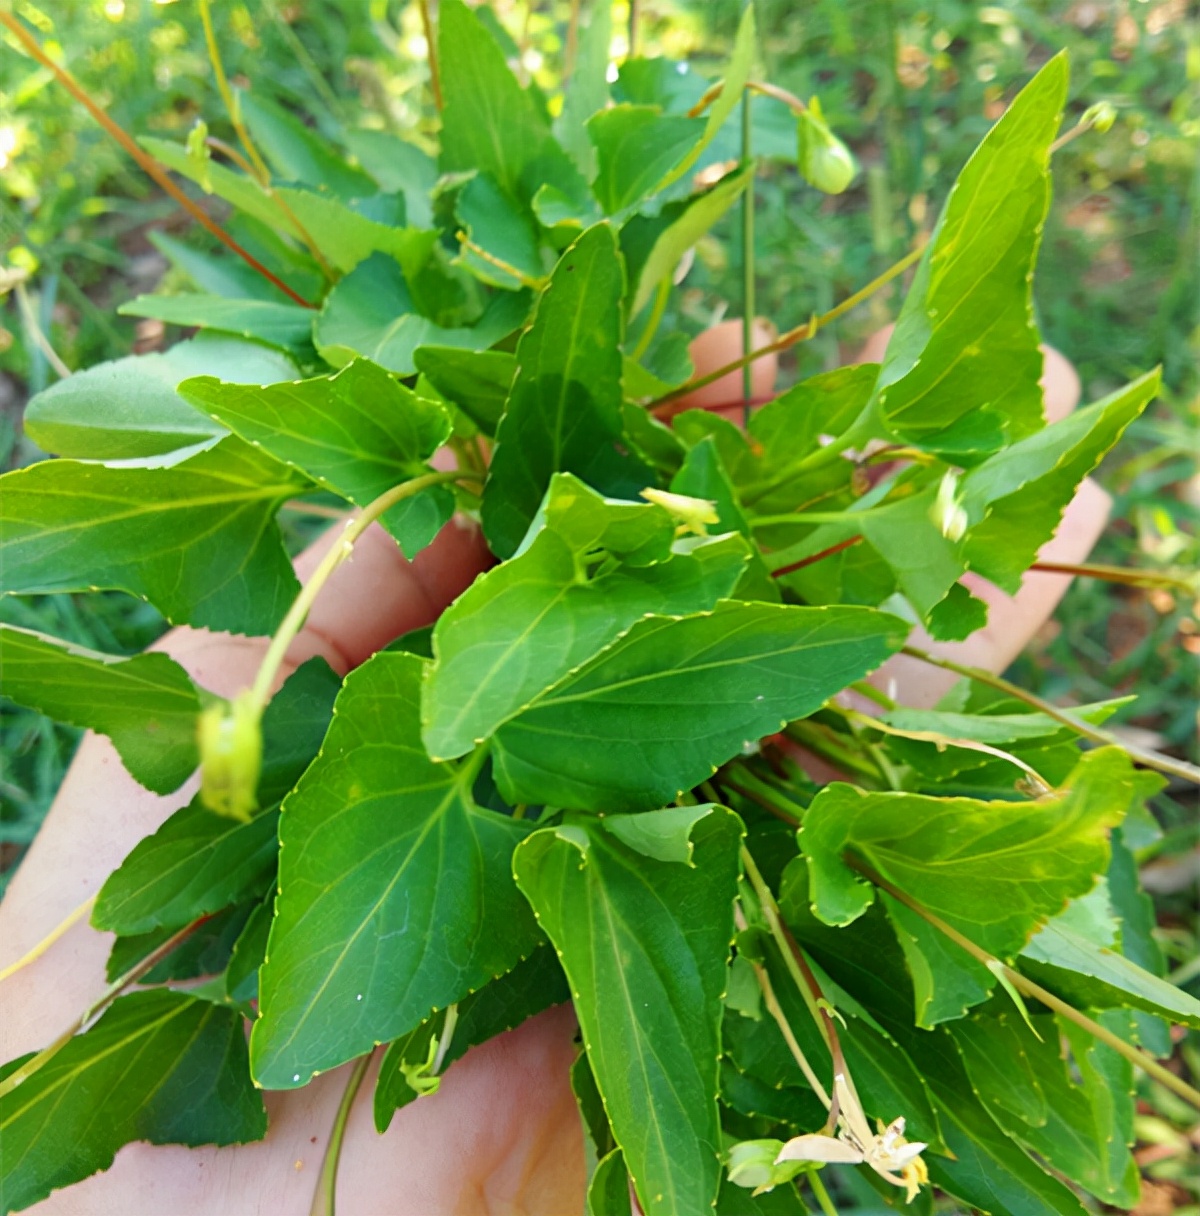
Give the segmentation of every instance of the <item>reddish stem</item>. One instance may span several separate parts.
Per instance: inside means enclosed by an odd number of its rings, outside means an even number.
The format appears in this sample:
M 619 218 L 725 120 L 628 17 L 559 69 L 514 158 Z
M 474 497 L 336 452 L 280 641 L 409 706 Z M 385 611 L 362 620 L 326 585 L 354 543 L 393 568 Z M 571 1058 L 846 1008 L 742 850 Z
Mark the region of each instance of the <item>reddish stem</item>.
M 771 572 L 771 577 L 780 578 L 849 548 L 859 543 L 864 539 L 862 535 L 855 535 L 837 544 L 810 556 Z

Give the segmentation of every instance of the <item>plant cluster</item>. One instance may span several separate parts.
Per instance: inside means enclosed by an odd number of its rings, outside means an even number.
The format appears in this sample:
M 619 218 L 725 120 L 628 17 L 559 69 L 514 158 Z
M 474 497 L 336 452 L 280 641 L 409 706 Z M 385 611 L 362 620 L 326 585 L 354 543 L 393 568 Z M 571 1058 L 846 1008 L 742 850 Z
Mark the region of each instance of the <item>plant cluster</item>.
M 1103 726 L 1113 702 L 1061 711 L 1009 684 L 905 644 L 917 622 L 939 641 L 965 638 L 988 614 L 962 580 L 969 571 L 1013 592 L 1082 481 L 1155 396 L 1153 371 L 1055 425 L 1044 425 L 1031 285 L 1067 88 L 1066 58 L 1053 58 L 1018 96 L 963 168 L 928 242 L 880 280 L 917 267 L 884 360 L 809 377 L 738 425 L 676 404 L 697 385 L 682 336 L 659 331 L 680 260 L 750 188 L 758 93 L 799 129 L 799 164 L 818 189 L 843 189 L 854 166 L 819 110 L 754 77 L 754 10 L 748 9 L 721 80 L 701 81 L 661 59 L 628 58 L 610 83 L 608 9 L 596 5 L 558 111 L 515 77 L 487 26 L 462 0 L 441 0 L 434 63 L 442 130 L 437 164 L 391 134 L 357 132 L 337 150 L 278 109 L 229 93 L 243 147 L 215 160 L 201 127 L 185 146 L 147 137 L 129 149 L 230 247 L 221 258 L 179 245 L 171 255 L 197 291 L 138 298 L 125 311 L 201 330 L 165 353 L 101 364 L 38 394 L 25 416 L 30 436 L 57 455 L 0 481 L 0 592 L 25 595 L 111 589 L 145 599 L 174 624 L 273 637 L 252 687 L 230 702 L 212 696 L 164 654 L 120 658 L 0 625 L 5 696 L 109 737 L 134 779 L 165 795 L 201 768 L 200 793 L 125 858 L 84 911 L 115 938 L 108 990 L 50 1045 L 0 1073 L 1 1207 L 15 1211 L 108 1165 L 122 1143 L 239 1143 L 267 1133 L 260 1089 L 292 1089 L 385 1047 L 372 1103 L 380 1131 L 464 1052 L 554 1003 L 573 1000 L 583 1040 L 572 1078 L 593 1155 L 589 1211 L 654 1214 L 803 1212 L 798 1176 L 828 1205 L 822 1166 L 854 1163 L 883 1195 L 928 1210 L 931 1183 L 969 1207 L 1017 1216 L 1137 1203 L 1132 1137 L 1135 1067 L 1200 1104 L 1200 1096 L 1159 1062 L 1172 1048 L 1168 1022 L 1200 1027 L 1200 1004 L 1164 980 L 1131 852 L 1157 830 L 1144 804 L 1184 762 L 1119 747 Z M 312 659 L 271 695 L 287 651 L 326 580 L 376 521 L 414 558 L 459 511 L 477 517 L 496 561 L 428 628 L 401 637 L 343 679 Z M 898 651 L 965 676 L 935 710 L 905 709 L 864 679 Z M 277 515 L 358 509 L 303 587 L 290 566 Z M 225 201 L 256 227 L 250 252 L 173 183 L 164 166 Z M 848 779 L 818 786 L 796 762 L 793 742 L 836 765 Z M 877 284 L 772 344 L 809 338 Z

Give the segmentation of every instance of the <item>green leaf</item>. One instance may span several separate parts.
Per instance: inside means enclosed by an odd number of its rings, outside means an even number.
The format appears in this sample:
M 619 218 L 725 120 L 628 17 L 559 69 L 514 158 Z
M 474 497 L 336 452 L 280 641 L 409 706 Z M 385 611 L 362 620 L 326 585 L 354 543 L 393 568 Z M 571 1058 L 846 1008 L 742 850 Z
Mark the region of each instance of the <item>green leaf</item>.
M 1161 372 L 1154 370 L 1098 402 L 1014 444 L 966 474 L 961 483 L 962 504 L 972 522 L 962 549 L 968 566 L 1013 595 L 1019 589 L 1021 576 L 1036 559 L 1038 550 L 1052 536 L 1082 479 L 1093 470 L 1155 396 L 1161 382 Z
M 708 1210 L 720 1183 L 720 1134 L 717 1110 L 719 1032 L 737 878 L 741 825 L 734 814 L 718 807 L 696 823 L 693 833 L 694 867 L 656 861 L 626 847 L 594 820 L 572 821 L 562 828 L 540 830 L 519 847 L 513 860 L 517 880 L 558 952 L 570 982 L 590 1064 L 646 1216 Z
M 96 928 L 129 936 L 145 934 L 159 928 L 177 929 L 203 915 L 210 914 L 262 891 L 274 873 L 277 853 L 276 830 L 278 815 L 269 811 L 244 824 L 206 810 L 197 800 L 173 814 L 159 830 L 139 842 L 101 889 L 91 919 Z
M 724 177 L 712 188 L 692 197 L 678 209 L 677 215 L 661 227 L 640 267 L 632 290 L 629 316 L 636 316 L 645 308 L 661 281 L 675 273 L 675 269 L 683 256 L 733 205 L 754 178 L 754 168 Z
M 272 519 L 280 503 L 310 488 L 304 478 L 233 436 L 169 469 L 114 468 L 62 460 L 41 462 L 0 478 L 0 592 L 43 593 L 105 589 L 121 590 L 148 600 L 173 623 L 252 634 L 272 633 L 300 588 Z
M 982 802 L 966 798 L 937 798 L 901 793 L 869 793 L 838 782 L 826 787 L 811 804 L 800 833 L 801 848 L 808 858 L 814 912 L 828 924 L 850 924 L 873 902 L 874 890 L 843 859 L 848 852 L 990 953 L 1007 960 L 1020 951 L 1032 933 L 1071 898 L 1087 892 L 1108 865 L 1107 831 L 1120 820 L 1131 798 L 1135 772 L 1121 750 L 1107 747 L 1084 755 L 1060 792 L 1028 803 Z
M 618 104 L 601 111 L 587 121 L 587 131 L 596 151 L 598 170 L 593 186 L 596 197 L 608 215 L 620 215 L 658 187 L 686 159 L 702 138 L 706 125 L 703 119 L 663 113 L 658 106 Z
M 126 658 L 103 654 L 31 631 L 0 623 L 0 693 L 14 701 L 61 721 L 107 734 L 131 775 L 147 788 L 164 795 L 178 788 L 196 768 L 198 760 L 195 736 L 200 704 L 197 692 L 185 671 L 165 654 L 147 654 Z
M 589 117 L 605 108 L 609 101 L 610 93 L 607 77 L 611 39 L 612 21 L 611 6 L 601 3 L 586 10 L 579 26 L 576 58 L 563 92 L 562 110 L 554 125 L 554 132 L 560 144 L 571 157 L 584 177 L 591 181 L 596 172 L 596 154 L 587 134 L 586 122 Z
M 991 995 L 997 979 L 989 970 L 908 907 L 884 892 L 882 899 L 904 954 L 914 991 L 915 1024 L 924 1029 L 931 1029 L 940 1023 L 961 1017 L 970 1008 L 981 1003 Z
M 522 337 L 517 350 L 518 369 L 496 437 L 496 446 L 483 497 L 482 522 L 491 548 L 501 557 L 510 557 L 522 540 L 555 472 L 571 472 L 604 493 L 627 498 L 652 481 L 652 472 L 618 448 L 623 436 L 621 374 L 623 270 L 614 233 L 607 223 L 590 228 L 563 255 L 539 301 L 532 325 Z
M 521 88 L 508 66 L 503 52 L 475 13 L 459 0 L 446 0 L 438 9 L 438 54 L 444 100 L 441 139 L 441 167 L 444 172 L 477 170 L 491 175 L 507 193 L 526 204 L 544 181 L 555 184 L 572 196 L 585 190 L 577 170 L 550 134 L 548 123 L 529 92 Z
M 253 1018 L 255 1012 L 248 1004 L 258 998 L 258 973 L 265 956 L 273 914 L 274 891 L 271 891 L 252 911 L 233 946 L 230 959 L 225 972 L 225 988 L 228 999 L 235 1004 L 241 1006 L 246 1016 Z
M 245 388 L 205 376 L 181 383 L 179 394 L 204 413 L 246 440 L 362 508 L 396 485 L 430 471 L 425 462 L 450 433 L 450 417 L 440 405 L 417 396 L 394 377 L 368 360 L 357 360 L 333 375 L 261 388 Z M 453 495 L 447 486 L 434 486 L 390 508 L 381 519 L 410 559 L 428 545 L 453 512 Z
M 418 710 L 422 661 L 414 655 L 384 652 L 353 672 L 346 680 L 322 751 L 285 803 L 280 824 L 280 890 L 267 960 L 260 975 L 261 1015 L 254 1028 L 251 1051 L 256 1079 L 267 1088 L 295 1088 L 315 1075 L 413 1029 L 434 1010 L 457 1001 L 528 956 L 537 941 L 536 928 L 513 883 L 509 864 L 513 847 L 530 826 L 476 806 L 472 794 L 474 763 L 457 768 L 429 761 L 420 742 Z
M 1004 1011 L 994 1016 L 978 1014 L 953 1025 L 949 1032 L 962 1054 L 966 1070 L 984 1105 L 1008 1133 L 1047 1160 L 1055 1168 L 1105 1202 L 1128 1209 L 1138 1198 L 1138 1169 L 1127 1147 L 1133 1136 L 1133 1099 L 1132 1066 L 1110 1048 L 1068 1025 L 1062 1027 L 1070 1041 L 1079 1080 L 1073 1078 L 1060 1044 L 1060 1027 L 1054 1015 L 1034 1014 L 1032 1030 L 1018 1014 Z M 1032 1078 L 1039 1101 L 1021 1107 L 1019 1098 L 1004 1083 L 1017 1070 L 1025 1071 L 1023 1093 Z
M 1162 978 L 1165 973 L 1165 962 L 1154 933 L 1157 928 L 1157 913 L 1152 898 L 1141 889 L 1137 863 L 1129 843 L 1128 827 L 1130 816 L 1135 812 L 1132 807 L 1121 828 L 1114 832 L 1111 842 L 1111 858 L 1107 881 L 1112 912 L 1119 919 L 1121 954 L 1154 977 Z M 1169 1057 L 1173 1049 L 1169 1026 L 1163 1019 L 1139 1010 L 1134 1012 L 1138 1039 L 1146 1049 L 1159 1058 Z M 1144 776 L 1156 778 L 1160 775 L 1143 772 Z
M 968 161 L 951 192 L 902 309 L 879 375 L 874 402 L 885 434 L 900 442 L 916 442 L 928 450 L 970 457 L 1037 430 L 1042 423 L 1041 356 L 1031 308 L 1031 276 L 1050 197 L 1049 148 L 1059 129 L 1067 87 L 1067 59 L 1061 54 L 1050 61 L 1015 100 Z
M 496 733 L 493 752 L 498 784 L 508 800 L 624 812 L 662 806 L 713 773 L 718 766 L 790 721 L 811 713 L 829 697 L 873 669 L 902 644 L 905 628 L 895 617 L 861 608 L 811 608 L 725 601 L 712 612 L 681 618 L 654 616 L 639 621 L 613 645 L 537 699 Z
M 494 436 L 517 368 L 515 355 L 500 351 L 473 351 L 435 345 L 423 345 L 413 353 L 417 370 L 427 377 L 437 391 L 459 408 L 488 436 Z
M 981 1102 L 948 1035 L 944 1032 L 921 1036 L 922 1053 L 916 1059 L 937 1100 L 941 1124 L 952 1157 L 926 1156 L 932 1182 L 975 1208 L 999 1216 L 1085 1216 L 1086 1210 L 1073 1193 L 1008 1137 Z
M 604 829 L 633 851 L 655 860 L 692 866 L 694 849 L 692 836 L 696 823 L 717 808 L 715 804 L 700 804 L 668 808 L 634 815 L 625 814 L 609 815 L 604 818 Z
M 293 304 L 259 299 L 230 299 L 215 295 L 185 293 L 174 295 L 141 295 L 119 307 L 118 314 L 125 316 L 146 317 L 181 326 L 197 326 L 261 342 L 297 355 L 311 354 L 313 311 Z
M 588 578 L 589 555 L 601 539 L 594 531 L 574 539 L 555 527 L 545 527 L 522 554 L 479 578 L 438 620 L 434 633 L 435 665 L 429 670 L 423 693 L 422 715 L 426 748 L 438 760 L 463 755 L 648 613 L 706 610 L 733 590 L 746 561 L 746 546 L 733 536 L 691 547 L 651 566 L 612 565 Z M 604 501 L 573 479 L 559 475 L 551 486 L 550 504 L 571 494 L 594 504 Z M 660 507 L 621 505 L 624 512 L 667 517 Z
M 318 353 L 334 366 L 341 367 L 361 355 L 394 372 L 410 376 L 415 370 L 414 351 L 424 345 L 450 346 L 483 351 L 523 325 L 528 308 L 528 296 L 504 292 L 493 299 L 478 323 L 470 327 L 444 328 L 417 311 L 402 269 L 383 255 L 370 258 L 341 280 L 331 291 L 315 323 L 314 335 Z
M 433 227 L 433 218 L 430 197 L 437 182 L 438 172 L 433 158 L 413 144 L 389 132 L 377 130 L 355 130 L 343 132 L 345 143 L 382 190 L 404 194 L 407 222 L 421 228 Z
M 631 1216 L 630 1189 L 630 1181 L 621 1149 L 615 1149 L 598 1162 L 588 1186 L 586 1205 L 586 1216 Z
M 370 176 L 349 163 L 345 156 L 332 149 L 328 139 L 279 107 L 250 92 L 238 92 L 238 104 L 256 145 L 278 175 L 286 180 L 301 182 L 320 190 L 329 191 L 343 199 L 361 198 L 375 193 L 376 185 Z
M 519 290 L 529 280 L 540 279 L 543 270 L 536 231 L 529 214 L 508 196 L 490 175 L 479 173 L 469 181 L 458 197 L 457 216 L 471 242 L 520 273 L 514 275 L 465 246 L 460 255 L 461 262 L 481 281 L 506 290 Z
M 1176 986 L 1146 970 L 1115 951 L 1098 945 L 1073 928 L 1056 920 L 1049 923 L 1027 944 L 1020 958 L 1020 969 L 1068 1001 L 1090 1008 L 1127 1008 L 1143 1010 L 1164 1017 L 1173 1022 L 1200 1029 L 1200 1002 Z
M 271 383 L 292 378 L 298 373 L 294 363 L 279 353 L 250 342 L 205 336 L 174 345 L 169 351 L 117 359 L 76 373 L 31 398 L 24 417 L 25 430 L 45 450 L 64 456 L 92 460 L 119 460 L 152 457 L 212 441 L 224 434 L 223 429 L 197 414 L 174 391 L 180 381 L 219 366 L 227 379 L 241 383 Z
M 251 1086 L 241 1016 L 180 992 L 161 990 L 136 993 L 119 999 L 88 1032 L 74 1038 L 44 1066 L 0 1100 L 0 1125 L 5 1147 L 0 1207 L 5 1211 L 27 1208 L 52 1192 L 110 1167 L 118 1148 L 139 1139 L 156 1144 L 234 1144 L 263 1138 L 267 1125 L 261 1097 Z
M 272 230 L 282 232 L 297 240 L 303 240 L 302 228 L 319 246 L 323 255 L 334 269 L 344 274 L 375 253 L 390 255 L 410 274 L 415 274 L 428 259 L 438 239 L 437 231 L 390 225 L 371 219 L 335 198 L 288 186 L 274 187 L 274 198 L 249 177 L 208 161 L 208 171 L 212 192 Z M 169 168 L 198 183 L 198 171 L 182 145 L 144 136 L 139 142 Z
M 571 999 L 565 978 L 552 949 L 539 948 L 512 970 L 465 997 L 457 1006 L 457 1017 L 450 1042 L 442 1061 L 442 1072 L 474 1046 L 514 1028 L 541 1011 Z M 407 1063 L 427 1058 L 429 1037 L 441 1035 L 444 1019 L 437 1014 L 408 1035 L 390 1045 L 382 1060 L 374 1095 L 374 1119 L 379 1133 L 386 1131 L 395 1112 L 417 1098 L 399 1065 L 401 1060 Z

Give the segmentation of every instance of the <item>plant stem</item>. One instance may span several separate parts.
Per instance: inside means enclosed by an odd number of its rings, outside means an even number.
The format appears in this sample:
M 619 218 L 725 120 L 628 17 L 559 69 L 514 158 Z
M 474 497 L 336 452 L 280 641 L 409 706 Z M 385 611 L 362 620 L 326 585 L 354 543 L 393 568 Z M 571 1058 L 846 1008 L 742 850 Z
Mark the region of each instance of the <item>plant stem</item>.
M 562 77 L 564 87 L 573 74 L 576 64 L 578 49 L 578 39 L 582 0 L 570 0 L 570 6 L 564 51 L 564 61 Z M 606 4 L 608 0 L 601 0 Z
M 814 1167 L 808 1170 L 806 1174 L 811 1188 L 824 1216 L 839 1216 L 836 1209 L 820 1175 L 820 1170 Z
M 745 83 L 744 93 L 756 93 L 771 97 L 784 103 L 797 115 L 807 112 L 808 107 L 798 96 L 776 85 L 767 82 L 751 79 Z M 725 80 L 714 81 L 688 112 L 688 117 L 698 117 L 724 92 Z
M 748 362 L 785 350 L 802 341 L 810 339 L 821 329 L 853 309 L 914 264 L 924 251 L 922 246 L 912 251 L 858 291 L 848 297 L 826 313 L 788 331 L 775 341 L 700 377 L 696 377 L 666 394 L 647 403 L 647 408 L 657 416 L 670 415 L 669 406 L 680 398 L 729 374 L 738 371 Z
M 24 283 L 18 281 L 14 290 L 20 315 L 28 333 L 51 367 L 60 378 L 67 378 L 73 373 L 54 349 L 47 334 L 43 330 L 39 323 Z
M 284 198 L 273 189 L 269 169 L 253 141 L 241 117 L 240 105 L 230 87 L 223 65 L 211 17 L 210 0 L 200 0 L 200 10 L 207 48 L 219 92 L 233 127 L 250 163 L 243 162 L 243 168 L 271 198 L 289 223 L 300 236 L 327 280 L 332 282 L 335 278 L 319 246 L 296 216 Z M 226 154 L 235 152 L 226 146 Z
M 1074 564 L 1038 561 L 1030 569 L 1043 572 L 1067 574 L 1078 577 L 1087 577 L 1137 587 L 1176 590 L 1186 594 L 1194 594 L 1197 590 L 1196 582 L 1180 575 L 1163 572 L 1146 571 L 1116 566 L 1086 563 Z
M 6 1096 L 51 1060 L 82 1029 L 99 1013 L 106 1008 L 127 988 L 151 970 L 198 928 L 211 918 L 211 914 L 201 917 L 179 930 L 157 948 L 113 982 L 56 1039 L 0 1082 L 0 1098 Z
M 484 261 L 516 279 L 524 287 L 539 291 L 545 288 L 548 281 L 546 278 L 534 278 L 478 245 L 469 239 L 464 232 L 457 232 L 457 239 L 463 247 Z
M 440 1073 L 447 1054 L 451 1045 L 458 1017 L 458 1004 L 451 1004 L 446 1009 L 442 1031 L 439 1040 L 435 1056 L 430 1071 L 434 1076 Z
M 15 962 L 0 971 L 0 982 L 4 981 L 38 959 L 80 920 L 89 915 L 97 899 L 97 895 L 93 894 L 70 913 L 35 945 Z
M 1082 736 L 1100 744 L 1122 748 L 1133 760 L 1143 765 L 1196 784 L 1200 785 L 1200 768 L 1187 762 L 1127 743 L 1111 732 L 1085 722 L 1039 697 L 996 675 L 978 668 L 967 666 L 941 656 L 937 656 L 907 644 L 901 653 L 997 689 L 1039 710 Z
M 749 90 L 744 90 L 741 103 L 741 161 L 743 168 L 749 169 L 750 175 L 742 200 L 742 222 L 741 235 L 743 270 L 742 371 L 743 406 L 743 425 L 748 427 L 753 393 L 753 374 L 752 369 L 754 320 L 756 311 L 755 195 L 752 140 L 752 97 Z M 748 8 L 754 0 L 747 0 Z
M 165 167 L 143 149 L 102 109 L 96 104 L 68 70 L 49 57 L 34 37 L 28 33 L 12 14 L 0 11 L 0 23 L 12 32 L 29 55 L 52 73 L 59 82 L 122 147 L 151 178 L 161 188 L 208 231 L 297 304 L 311 309 L 314 305 L 295 292 L 237 242 L 175 184 Z
M 760 905 L 769 930 L 781 953 L 786 967 L 811 1014 L 830 1052 L 835 1076 L 846 1072 L 844 1059 L 836 1029 L 827 1010 L 821 1007 L 824 996 L 798 945 L 782 921 L 774 896 L 762 876 L 748 848 L 744 844 L 741 848 L 742 864 Z
M 640 360 L 650 345 L 659 327 L 669 299 L 671 280 L 670 276 L 664 276 L 658 285 L 650 315 L 634 349 L 629 356 L 634 361 Z
M 631 59 L 637 57 L 639 50 L 640 0 L 628 0 L 628 47 L 627 58 Z
M 430 79 L 430 87 L 436 109 L 440 114 L 444 107 L 444 99 L 441 86 L 439 65 L 436 42 L 436 35 L 430 10 L 429 0 L 418 0 L 423 33 L 426 41 Z
M 334 1216 L 338 1167 L 348 1119 L 354 1101 L 360 1088 L 374 1053 L 369 1051 L 356 1062 L 347 1081 L 346 1087 L 334 1119 L 321 1171 L 314 1192 L 309 1216 Z
M 831 1098 L 820 1081 L 799 1044 L 774 991 L 770 978 L 763 966 L 756 962 L 750 962 L 768 1011 L 778 1026 L 792 1056 L 814 1092 L 828 1110 L 831 1106 Z M 739 930 L 744 930 L 748 925 L 741 906 L 735 905 L 735 920 Z
M 270 181 L 270 172 L 242 120 L 239 106 L 231 90 L 223 65 L 211 16 L 210 0 L 199 0 L 199 8 L 207 49 L 219 92 L 238 139 L 254 168 L 254 174 L 261 186 Z
M 344 509 L 337 508 L 315 503 L 308 503 L 299 499 L 286 501 L 282 506 L 282 510 L 333 520 L 345 521 L 347 513 Z
M 863 535 L 855 535 L 815 554 L 769 572 L 772 578 L 780 578 L 834 555 L 863 541 Z
M 1146 1052 L 1126 1042 L 1118 1036 L 977 945 L 935 914 L 926 909 L 902 890 L 880 876 L 850 853 L 843 859 L 870 881 L 904 904 L 990 970 L 1000 972 L 1024 995 L 1031 996 L 1084 1029 L 1192 1105 L 1200 1109 L 1200 1092 L 1172 1073 Z
M 432 486 L 470 477 L 457 469 L 428 473 L 395 486 L 377 498 L 356 516 L 347 521 L 343 536 L 331 546 L 299 593 L 272 639 L 247 698 L 261 714 L 270 698 L 274 682 L 289 647 L 299 632 L 318 594 L 333 573 L 352 553 L 353 546 L 370 525 L 394 505 Z

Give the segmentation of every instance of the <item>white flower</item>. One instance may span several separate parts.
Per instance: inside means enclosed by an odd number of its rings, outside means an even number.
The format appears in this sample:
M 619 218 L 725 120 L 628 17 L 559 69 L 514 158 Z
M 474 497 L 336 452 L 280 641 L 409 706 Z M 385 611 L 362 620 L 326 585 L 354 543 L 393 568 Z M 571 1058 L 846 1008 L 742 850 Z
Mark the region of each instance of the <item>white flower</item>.
M 834 1089 L 838 1100 L 839 1128 L 837 1137 L 820 1134 L 809 1134 L 794 1138 L 783 1145 L 776 1159 L 776 1164 L 791 1161 L 807 1161 L 827 1163 L 866 1164 L 891 1184 L 905 1188 L 907 1201 L 911 1201 L 929 1177 L 920 1155 L 927 1146 L 921 1142 L 908 1143 L 904 1138 L 905 1120 L 901 1116 L 873 1135 L 861 1106 L 842 1073 L 834 1077 Z

